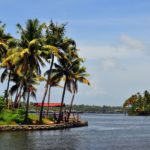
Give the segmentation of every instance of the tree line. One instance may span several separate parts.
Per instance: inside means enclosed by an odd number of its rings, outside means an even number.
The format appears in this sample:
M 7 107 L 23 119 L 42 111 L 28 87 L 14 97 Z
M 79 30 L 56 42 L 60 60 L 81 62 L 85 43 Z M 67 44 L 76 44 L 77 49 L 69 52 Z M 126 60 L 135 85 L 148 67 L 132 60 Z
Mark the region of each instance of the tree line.
M 0 22 L 0 66 L 3 70 L 1 74 L 1 83 L 7 82 L 7 86 L 4 92 L 4 97 L 5 107 L 8 109 L 14 109 L 18 108 L 21 101 L 24 101 L 26 106 L 25 109 L 25 114 L 24 123 L 27 123 L 28 121 L 29 106 L 31 97 L 36 98 L 37 86 L 40 82 L 45 82 L 45 86 L 40 94 L 43 94 L 42 102 L 42 106 L 40 110 L 39 121 L 42 124 L 42 116 L 44 103 L 47 97 L 48 101 L 46 102 L 50 103 L 51 91 L 52 87 L 60 87 L 60 82 L 64 83 L 62 95 L 61 100 L 61 105 L 63 105 L 65 96 L 66 90 L 72 93 L 72 98 L 70 104 L 69 110 L 69 114 L 71 113 L 72 107 L 74 101 L 75 95 L 78 91 L 78 83 L 80 82 L 85 84 L 90 85 L 89 81 L 87 79 L 88 73 L 87 75 L 86 69 L 83 65 L 84 59 L 79 56 L 78 51 L 75 40 L 66 36 L 66 24 L 55 24 L 52 20 L 48 24 L 42 23 L 37 19 L 28 19 L 24 27 L 20 24 L 17 24 L 17 32 L 19 35 L 18 39 L 14 37 L 9 33 L 6 32 L 6 25 Z M 43 75 L 42 68 L 46 66 L 47 62 L 49 64 L 49 68 L 47 70 Z M 58 124 L 61 121 L 62 107 L 60 107 L 58 120 Z M 11 97 L 14 99 L 11 102 Z
M 123 107 L 121 106 L 108 106 L 104 105 L 102 106 L 94 105 L 78 104 L 74 104 L 72 107 L 72 113 L 104 113 L 109 114 L 113 113 L 111 114 L 116 113 L 123 113 Z M 33 101 L 32 103 L 31 101 L 30 106 L 32 112 L 36 112 L 34 105 Z M 60 111 L 59 110 L 59 108 L 55 107 L 53 108 L 51 108 L 51 113 L 53 113 L 53 111 L 56 112 Z M 65 107 L 66 110 L 69 110 L 70 106 L 69 104 L 66 104 Z
M 89 113 L 123 113 L 123 110 L 121 106 L 110 106 L 102 105 L 104 106 L 90 105 L 83 105 L 85 104 L 79 105 L 75 105 L 74 103 L 72 111 L 78 112 Z M 69 108 L 69 104 L 68 106 L 65 106 Z

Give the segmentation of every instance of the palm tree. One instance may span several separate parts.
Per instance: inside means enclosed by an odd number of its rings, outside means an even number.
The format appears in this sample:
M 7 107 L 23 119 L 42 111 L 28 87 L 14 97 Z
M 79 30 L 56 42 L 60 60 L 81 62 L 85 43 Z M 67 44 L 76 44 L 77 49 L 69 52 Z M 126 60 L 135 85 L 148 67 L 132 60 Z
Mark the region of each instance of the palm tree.
M 7 84 L 7 86 L 5 92 L 4 98 L 6 102 L 7 107 L 8 105 L 9 89 L 12 76 L 12 75 L 14 71 L 15 66 L 14 66 L 12 62 L 13 62 L 12 60 L 6 61 L 8 62 L 4 64 L 4 63 L 8 56 L 12 54 L 14 47 L 16 44 L 16 40 L 14 39 L 10 39 L 7 44 L 8 45 L 8 49 L 7 52 L 2 60 L 1 67 L 5 69 L 4 70 L 1 75 L 1 82 L 3 83 L 6 78 L 8 77 Z
M 64 36 L 65 29 L 65 25 L 64 24 L 58 25 L 56 23 L 56 25 L 51 21 L 49 25 L 46 30 L 46 37 L 45 37 L 46 39 L 45 44 L 47 44 L 43 47 L 49 49 L 49 50 L 51 53 L 45 57 L 48 59 L 51 59 L 51 62 L 49 70 L 47 76 L 47 81 L 45 87 L 45 91 L 43 96 L 41 109 L 40 111 L 39 122 L 42 123 L 42 118 L 43 108 L 45 100 L 47 93 L 48 91 L 48 96 L 49 98 L 47 99 L 50 99 L 50 91 L 52 83 L 50 86 L 49 82 L 51 81 L 51 77 L 52 69 L 54 64 L 54 60 L 55 56 L 58 57 L 60 57 L 60 53 L 62 52 L 59 51 L 61 47 Z
M 44 79 L 43 77 L 39 76 L 34 73 L 33 76 L 32 80 L 31 78 L 31 83 L 32 84 L 28 85 L 29 81 L 28 82 L 29 78 L 28 75 L 24 76 L 19 76 L 18 74 L 14 74 L 13 77 L 12 81 L 15 83 L 10 89 L 10 91 L 9 91 L 11 95 L 14 95 L 16 93 L 15 99 L 14 102 L 14 106 L 13 104 L 14 108 L 15 108 L 19 106 L 19 103 L 22 97 L 25 99 L 27 98 L 25 98 L 28 92 L 28 89 L 30 89 L 31 95 L 33 98 L 36 98 L 35 91 L 36 93 L 36 88 L 33 86 L 39 83 L 39 81 L 43 81 Z
M 58 77 L 56 80 L 55 75 L 52 71 L 51 76 L 52 77 L 50 77 L 48 85 L 49 85 L 48 92 L 48 106 L 50 103 L 51 89 L 53 87 L 61 87 L 59 84 L 60 80 Z M 49 70 L 48 69 L 45 73 L 45 75 L 48 75 L 49 74 Z M 49 112 L 49 107 L 47 107 L 47 117 Z
M 69 119 L 71 112 L 75 96 L 75 95 L 78 91 L 78 82 L 83 83 L 89 85 L 90 85 L 90 82 L 85 78 L 89 75 L 87 74 L 86 73 L 86 69 L 85 67 L 81 67 L 80 64 L 80 58 L 78 64 L 75 65 L 73 69 L 73 73 L 72 78 L 70 82 L 70 86 L 69 84 L 68 89 L 71 93 L 73 93 L 69 109 L 69 112 L 67 118 L 68 116 L 67 120 L 69 120 Z M 82 62 L 82 59 L 81 60 Z
M 16 67 L 13 69 L 17 75 L 21 78 L 19 85 L 22 88 L 21 86 L 23 81 L 23 77 L 26 77 L 28 82 L 27 83 L 27 89 L 26 91 L 28 92 L 27 97 L 26 113 L 25 118 L 25 122 L 27 122 L 28 114 L 29 101 L 31 93 L 30 86 L 31 88 L 31 82 L 33 77 L 33 72 L 40 75 L 40 65 L 44 66 L 44 63 L 42 59 L 40 58 L 39 53 L 41 47 L 40 42 L 38 44 L 38 39 L 36 40 L 32 40 L 29 44 L 28 48 L 25 48 L 23 49 L 19 47 L 20 48 L 15 49 L 16 51 L 5 59 L 3 60 L 2 65 L 4 66 L 10 63 L 10 61 L 12 65 Z
M 59 53 L 58 55 L 58 49 L 56 47 L 48 45 L 47 47 L 47 45 L 42 48 L 47 49 L 48 49 L 48 50 L 51 54 L 52 60 L 49 71 L 47 72 L 49 72 L 48 75 L 45 87 L 44 95 L 43 96 L 41 110 L 40 111 L 39 122 L 42 123 L 42 118 L 43 108 L 44 104 L 48 89 L 49 83 L 51 78 L 51 74 L 54 61 L 54 56 L 55 52 L 58 57 Z M 50 90 L 48 91 L 50 92 Z M 48 94 L 50 95 L 50 93 Z
M 30 86 L 31 88 L 31 81 L 33 77 L 33 71 L 40 75 L 41 73 L 40 65 L 44 66 L 45 65 L 41 57 L 43 42 L 43 40 L 42 31 L 45 25 L 46 24 L 40 24 L 38 20 L 36 19 L 32 19 L 34 20 L 29 19 L 26 24 L 26 27 L 24 28 L 19 24 L 17 24 L 18 29 L 21 36 L 20 47 L 23 48 L 22 53 L 25 51 L 23 59 L 20 60 L 23 62 L 25 62 L 22 68 L 27 68 L 23 71 L 25 72 L 24 75 L 25 75 L 29 74 L 28 85 L 27 103 L 26 106 L 25 123 L 27 123 L 28 115 L 29 102 L 31 93 Z
M 62 118 L 62 108 L 64 101 L 65 94 L 66 90 L 66 88 L 70 86 L 70 81 L 72 80 L 73 72 L 74 74 L 73 70 L 74 66 L 78 63 L 79 59 L 80 58 L 70 56 L 69 52 L 68 54 L 67 52 L 66 54 L 65 57 L 66 55 L 65 59 L 61 58 L 59 60 L 57 65 L 57 63 L 53 64 L 55 65 L 55 69 L 53 69 L 54 75 L 55 73 L 54 79 L 62 79 L 63 77 L 64 81 L 64 84 L 62 96 L 61 102 L 61 106 L 59 112 L 58 122 L 59 124 Z
M 13 40 L 12 36 L 8 33 L 5 33 L 5 29 L 6 25 L 4 23 L 3 25 L 1 21 L 0 23 L 0 62 L 2 62 L 2 58 L 3 59 L 5 58 L 7 53 L 9 49 L 13 47 L 13 45 L 11 44 Z M 5 91 L 4 98 L 6 102 L 6 107 L 8 104 L 8 92 L 9 88 L 10 78 L 11 75 L 8 67 L 4 68 L 4 71 L 1 76 L 1 81 L 2 83 L 8 74 L 8 77 L 7 86 Z
M 8 49 L 8 45 L 7 44 L 9 43 L 7 43 L 10 38 L 11 40 L 12 36 L 10 34 L 5 32 L 5 30 L 6 24 L 2 24 L 2 22 L 0 22 L 0 61 L 1 63 L 3 56 L 4 58 L 6 54 Z

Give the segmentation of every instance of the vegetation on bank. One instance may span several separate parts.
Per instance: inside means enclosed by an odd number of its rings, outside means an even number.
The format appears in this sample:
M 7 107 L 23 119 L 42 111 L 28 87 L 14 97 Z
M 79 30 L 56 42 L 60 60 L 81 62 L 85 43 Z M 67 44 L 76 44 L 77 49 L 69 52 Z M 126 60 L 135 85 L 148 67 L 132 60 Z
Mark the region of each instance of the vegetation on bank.
M 65 101 L 65 96 L 66 90 L 72 93 L 72 98 L 70 102 L 69 112 L 68 119 L 71 112 L 75 96 L 78 91 L 78 82 L 80 82 L 88 85 L 91 83 L 85 78 L 89 75 L 86 72 L 86 67 L 83 66 L 84 61 L 85 60 L 78 55 L 78 50 L 76 46 L 76 42 L 71 38 L 66 36 L 66 24 L 55 24 L 51 20 L 49 24 L 44 23 L 40 23 L 38 19 L 28 19 L 24 28 L 21 24 L 17 24 L 17 31 L 19 34 L 19 39 L 14 38 L 10 33 L 6 33 L 5 28 L 5 24 L 0 23 L 0 67 L 3 71 L 1 75 L 1 83 L 6 82 L 7 86 L 3 96 L 5 100 L 0 102 L 1 107 L 5 107 L 4 109 L 0 108 L 1 116 L 0 121 L 10 122 L 4 117 L 9 118 L 14 118 L 9 120 L 11 120 L 19 123 L 20 122 L 26 123 L 31 123 L 30 121 L 29 108 L 31 97 L 36 98 L 36 94 L 37 90 L 36 86 L 41 82 L 45 82 L 45 86 L 43 92 L 42 106 L 40 110 L 40 114 L 38 118 L 38 122 L 42 124 L 43 122 L 43 108 L 44 102 L 48 99 L 47 103 L 50 103 L 51 91 L 52 87 L 62 87 L 61 106 Z M 19 108 L 21 102 L 25 102 L 24 114 L 20 114 Z M 59 115 L 57 123 L 60 123 L 62 119 L 62 106 L 59 110 Z M 50 66 L 45 73 L 41 72 L 47 63 Z M 19 120 L 17 121 L 14 119 L 18 115 Z M 63 82 L 63 86 L 58 85 Z M 12 116 L 10 117 L 10 113 Z
M 143 94 L 139 93 L 135 94 L 130 97 L 124 102 L 123 107 L 128 114 L 131 115 L 150 115 L 150 94 L 146 89 Z
M 120 106 L 104 106 L 106 105 L 102 106 L 90 105 L 86 105 L 82 104 L 80 105 L 73 105 L 72 110 L 72 112 L 76 112 L 91 113 L 107 113 L 105 114 L 111 113 L 109 114 L 114 113 L 123 113 L 123 108 Z M 67 104 L 65 108 L 68 109 L 69 109 L 70 106 L 68 105 Z
M 0 125 L 11 125 L 24 124 L 25 112 L 25 105 L 21 104 L 21 107 L 19 108 L 15 108 L 7 109 L 4 101 L 4 99 L 1 95 L 0 100 Z M 29 114 L 28 117 L 28 124 L 36 125 L 39 124 L 39 119 L 37 115 L 35 114 Z M 43 124 L 50 124 L 54 121 L 52 117 L 46 117 L 48 118 L 43 118 Z
M 81 104 L 83 105 L 73 105 L 73 110 L 86 113 L 123 113 L 123 110 L 121 106 L 104 106 L 106 105 L 102 106 L 90 105 L 85 105 Z M 66 106 L 69 107 L 69 106 L 70 105 Z
M 91 105 L 79 104 L 81 105 L 74 104 L 72 107 L 72 112 L 87 113 L 107 113 L 105 114 L 110 113 L 121 113 L 125 112 L 123 111 L 123 107 L 121 106 L 108 106 L 104 105 L 102 106 L 95 105 Z M 32 101 L 30 104 L 30 109 L 32 113 L 36 111 L 35 108 L 34 104 Z M 50 107 L 50 111 L 51 113 L 55 112 L 58 112 L 59 110 L 59 108 L 55 107 L 51 108 Z M 70 107 L 71 106 L 66 104 L 65 106 L 65 110 L 68 111 Z M 45 110 L 46 112 L 46 107 Z

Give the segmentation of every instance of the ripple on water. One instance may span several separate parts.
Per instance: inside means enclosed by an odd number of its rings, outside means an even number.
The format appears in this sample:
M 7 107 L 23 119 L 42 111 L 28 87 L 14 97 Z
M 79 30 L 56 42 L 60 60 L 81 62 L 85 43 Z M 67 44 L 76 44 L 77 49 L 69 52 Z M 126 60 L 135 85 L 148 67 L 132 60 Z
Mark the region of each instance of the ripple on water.
M 132 149 L 139 150 L 149 150 L 150 144 L 149 140 L 150 138 L 150 117 L 130 117 L 122 115 L 117 115 L 113 114 L 113 115 L 88 114 L 84 114 L 80 117 L 89 121 L 89 126 L 87 127 L 77 128 L 64 130 L 50 131 L 34 131 L 28 132 L 30 131 L 10 132 L 0 132 L 0 150 L 60 150 L 116 150 L 134 150 Z

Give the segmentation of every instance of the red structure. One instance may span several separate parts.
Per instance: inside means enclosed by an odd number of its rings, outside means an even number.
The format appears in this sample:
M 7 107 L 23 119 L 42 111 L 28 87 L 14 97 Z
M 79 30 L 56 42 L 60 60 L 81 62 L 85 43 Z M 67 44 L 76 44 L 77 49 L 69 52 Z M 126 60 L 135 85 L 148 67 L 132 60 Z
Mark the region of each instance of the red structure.
M 43 103 L 45 104 L 42 106 L 46 107 L 59 107 L 63 106 L 64 108 L 65 104 L 61 105 L 61 103 Z M 34 106 L 39 107 L 41 107 L 42 105 L 42 103 L 34 103 Z

